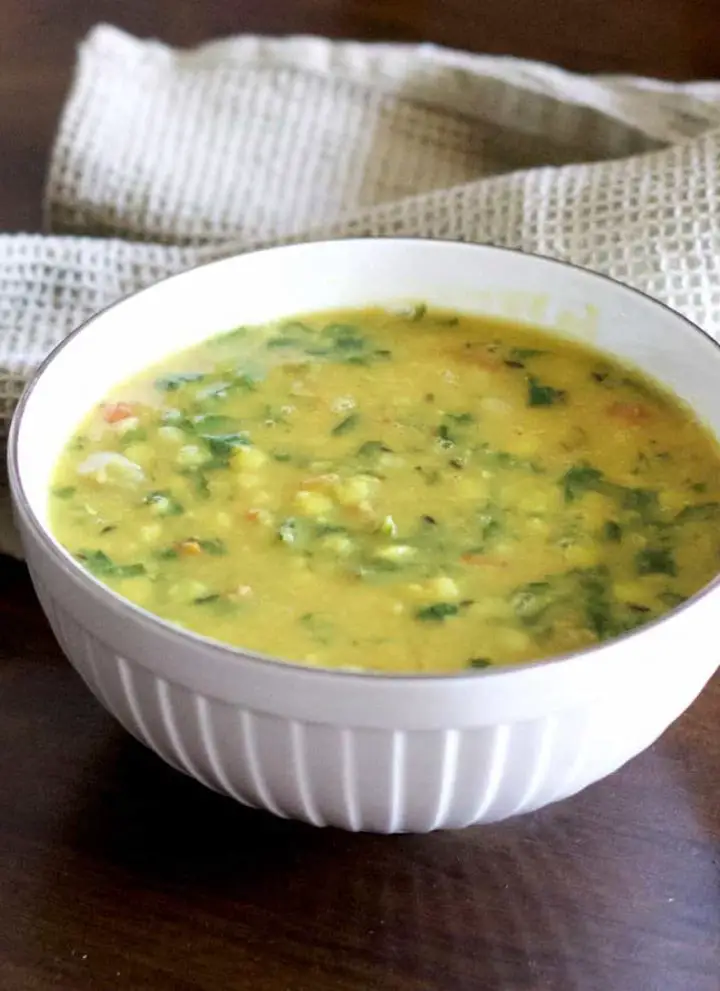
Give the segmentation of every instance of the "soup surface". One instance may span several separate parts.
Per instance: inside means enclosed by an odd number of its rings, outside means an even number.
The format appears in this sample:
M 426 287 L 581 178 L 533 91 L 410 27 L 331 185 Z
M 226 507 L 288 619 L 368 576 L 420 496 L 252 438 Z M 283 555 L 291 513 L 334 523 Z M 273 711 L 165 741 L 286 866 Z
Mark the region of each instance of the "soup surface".
M 543 658 L 603 641 L 647 622 L 682 602 L 715 576 L 720 562 L 720 456 L 716 442 L 685 407 L 646 379 L 596 351 L 529 328 L 427 309 L 421 305 L 402 314 L 376 309 L 318 314 L 263 327 L 242 328 L 211 339 L 126 382 L 89 414 L 59 460 L 50 499 L 52 529 L 63 545 L 99 579 L 145 609 L 201 634 L 305 664 L 409 673 L 446 672 Z

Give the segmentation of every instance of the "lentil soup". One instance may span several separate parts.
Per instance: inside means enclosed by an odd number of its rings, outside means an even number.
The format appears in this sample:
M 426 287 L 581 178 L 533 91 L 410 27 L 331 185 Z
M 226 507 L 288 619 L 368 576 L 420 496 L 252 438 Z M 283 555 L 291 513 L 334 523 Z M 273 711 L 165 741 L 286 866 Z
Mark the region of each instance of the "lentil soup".
M 720 560 L 720 453 L 713 437 L 680 401 L 637 372 L 600 352 L 536 329 L 418 306 L 398 314 L 379 309 L 316 314 L 261 327 L 240 328 L 208 340 L 125 383 L 89 414 L 67 445 L 56 469 L 50 500 L 52 532 L 83 566 L 115 591 L 168 621 L 234 645 L 310 665 L 401 673 L 447 672 L 540 659 L 586 647 L 634 629 L 681 603 L 715 576 Z

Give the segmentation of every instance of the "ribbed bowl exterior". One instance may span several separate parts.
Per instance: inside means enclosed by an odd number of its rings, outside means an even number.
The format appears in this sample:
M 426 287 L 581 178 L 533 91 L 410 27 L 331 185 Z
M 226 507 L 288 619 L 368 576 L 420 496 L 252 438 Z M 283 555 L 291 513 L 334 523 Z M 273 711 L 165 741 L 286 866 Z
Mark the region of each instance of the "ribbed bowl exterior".
M 383 833 L 422 832 L 498 821 L 567 797 L 617 768 L 659 735 L 676 714 L 681 700 L 675 697 L 671 711 L 655 707 L 649 720 L 638 714 L 636 702 L 622 706 L 616 696 L 568 708 L 541 718 L 462 729 L 409 730 L 343 726 L 292 718 L 214 698 L 157 675 L 88 631 L 31 569 L 42 605 L 62 648 L 92 692 L 123 727 L 173 767 L 244 804 L 317 825 Z

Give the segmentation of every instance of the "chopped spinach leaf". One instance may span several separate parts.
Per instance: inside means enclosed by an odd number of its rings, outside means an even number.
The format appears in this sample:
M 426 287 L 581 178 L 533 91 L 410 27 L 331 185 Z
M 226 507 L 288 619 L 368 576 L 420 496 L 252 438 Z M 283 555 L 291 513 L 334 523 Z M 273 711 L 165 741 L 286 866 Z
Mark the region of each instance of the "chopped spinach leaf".
M 418 609 L 415 614 L 416 618 L 422 621 L 444 621 L 447 617 L 455 616 L 459 613 L 460 607 L 458 604 L 445 602 L 438 602 L 434 604 Z
M 628 488 L 619 486 L 617 487 L 621 494 L 621 500 L 623 508 L 633 511 L 638 512 L 641 516 L 645 517 L 652 511 L 656 509 L 658 502 L 658 493 L 654 490 L 642 488 Z
M 216 602 L 220 599 L 220 593 L 210 593 L 205 595 L 197 597 L 193 600 L 194 604 L 203 605 L 211 603 Z
M 449 447 L 454 446 L 455 440 L 450 431 L 449 427 L 446 423 L 442 423 L 436 428 L 436 433 L 440 440 L 442 446 Z
M 347 433 L 353 429 L 358 425 L 360 418 L 358 413 L 351 413 L 338 423 L 332 428 L 331 433 L 334 436 L 341 436 Z
M 622 538 L 622 528 L 615 520 L 607 520 L 603 526 L 602 531 L 603 539 L 609 542 L 619 543 Z
M 382 442 L 375 440 L 365 441 L 358 449 L 357 455 L 363 457 L 375 457 L 382 453 L 391 453 L 391 448 Z
M 587 464 L 580 464 L 572 467 L 562 476 L 561 481 L 563 487 L 565 502 L 571 502 L 576 500 L 588 491 L 597 491 L 604 478 L 603 472 Z
M 277 530 L 277 535 L 280 541 L 287 544 L 294 544 L 297 537 L 297 521 L 293 518 L 286 518 L 279 526 Z
M 666 591 L 661 593 L 658 597 L 664 604 L 672 608 L 674 608 L 686 602 L 688 597 L 672 591 Z
M 156 507 L 156 512 L 162 516 L 175 516 L 183 514 L 185 510 L 181 503 L 176 500 L 169 492 L 163 491 L 155 491 L 146 496 L 144 502 L 148 505 Z
M 254 375 L 248 372 L 244 371 L 242 372 L 238 372 L 232 382 L 232 386 L 247 392 L 257 391 L 258 384 L 260 383 L 261 379 L 258 375 Z
M 476 657 L 468 659 L 466 666 L 475 669 L 484 669 L 492 666 L 493 662 L 489 658 L 481 657 Z
M 141 442 L 147 440 L 147 430 L 143 427 L 136 427 L 126 431 L 120 435 L 119 442 L 122 449 L 126 448 L 132 444 Z
M 201 400 L 221 400 L 227 397 L 228 392 L 232 389 L 232 382 L 222 380 L 209 385 L 198 392 L 197 398 Z
M 70 498 L 76 493 L 76 486 L 60 486 L 52 489 L 52 495 L 56 498 L 63 500 L 66 500 Z
M 598 640 L 603 641 L 619 632 L 614 628 L 612 612 L 612 601 L 609 576 L 604 568 L 579 570 L 576 574 L 582 597 L 586 621 L 589 628 L 594 633 Z
M 220 414 L 206 413 L 194 415 L 189 422 L 189 426 L 199 430 L 201 436 L 216 432 L 228 434 L 233 432 L 232 428 L 236 427 L 236 421 L 230 417 Z
M 690 505 L 683 508 L 675 517 L 675 521 L 679 523 L 698 521 L 708 521 L 716 519 L 720 514 L 720 503 L 714 502 L 708 502 L 700 504 Z
M 355 351 L 363 351 L 366 345 L 366 340 L 357 327 L 353 325 L 341 324 L 331 324 L 322 329 L 321 337 L 330 338 L 335 349 L 342 352 Z
M 666 548 L 646 548 L 637 552 L 635 556 L 635 567 L 638 575 L 661 574 L 672 576 L 677 575 L 677 566 L 672 551 Z
M 528 583 L 516 589 L 511 598 L 511 605 L 518 619 L 525 625 L 534 625 L 540 618 L 553 603 L 556 597 L 556 591 L 549 581 L 536 581 Z
M 205 499 L 210 497 L 210 487 L 205 473 L 198 468 L 189 468 L 181 469 L 179 473 L 184 476 L 190 479 L 196 492 L 199 497 Z M 210 467 L 206 464 L 202 467 L 206 468 Z M 227 462 L 222 463 L 226 466 Z
M 567 398 L 567 394 L 565 390 L 558 389 L 551 386 L 540 383 L 536 377 L 532 376 L 527 376 L 528 390 L 527 404 L 532 407 L 541 406 L 545 406 L 564 403 Z
M 116 563 L 104 552 L 100 550 L 81 550 L 76 557 L 84 564 L 86 568 L 98 577 L 111 578 L 125 578 L 139 576 L 145 574 L 146 568 L 142 563 L 120 565 Z
M 186 373 L 175 373 L 161 377 L 155 380 L 155 387 L 161 391 L 169 392 L 176 391 L 186 384 L 203 381 L 206 376 L 202 373 L 184 372 Z
M 276 451 L 272 453 L 272 456 L 275 461 L 283 463 L 292 461 L 292 455 L 286 452 L 280 451 Z
M 208 539 L 201 539 L 198 542 L 203 551 L 213 556 L 221 556 L 227 554 L 227 548 L 224 542 L 218 538 L 212 538 Z
M 509 355 L 512 360 L 523 361 L 538 356 L 546 354 L 546 350 L 531 348 L 514 347 L 510 350 Z
M 165 426 L 172 426 L 187 432 L 193 432 L 195 428 L 193 420 L 191 420 L 178 409 L 170 409 L 165 411 L 161 415 L 161 423 Z
M 200 434 L 199 436 L 208 446 L 212 454 L 222 462 L 227 461 L 235 450 L 241 447 L 250 446 L 250 438 L 246 431 L 228 434 Z M 216 467 L 220 467 L 219 463 Z

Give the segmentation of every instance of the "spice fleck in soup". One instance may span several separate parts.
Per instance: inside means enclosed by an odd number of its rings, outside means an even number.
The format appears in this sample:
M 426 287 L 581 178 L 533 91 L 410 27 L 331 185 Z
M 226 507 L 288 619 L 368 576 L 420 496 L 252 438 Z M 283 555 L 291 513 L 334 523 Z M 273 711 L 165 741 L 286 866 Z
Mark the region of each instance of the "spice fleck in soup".
M 418 306 L 402 314 L 376 309 L 324 313 L 219 335 L 126 382 L 88 415 L 59 460 L 50 499 L 52 528 L 59 540 L 87 570 L 120 594 L 170 622 L 234 645 L 310 665 L 402 673 L 447 672 L 515 663 L 585 648 L 639 627 L 681 603 L 715 576 L 720 559 L 720 454 L 715 440 L 682 403 L 640 374 L 597 351 L 534 329 Z

